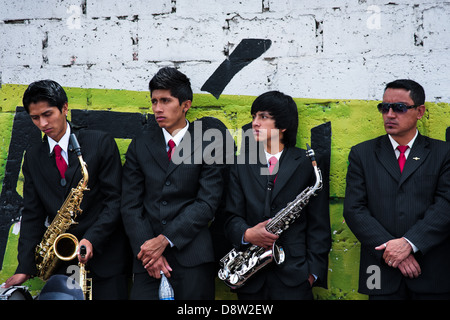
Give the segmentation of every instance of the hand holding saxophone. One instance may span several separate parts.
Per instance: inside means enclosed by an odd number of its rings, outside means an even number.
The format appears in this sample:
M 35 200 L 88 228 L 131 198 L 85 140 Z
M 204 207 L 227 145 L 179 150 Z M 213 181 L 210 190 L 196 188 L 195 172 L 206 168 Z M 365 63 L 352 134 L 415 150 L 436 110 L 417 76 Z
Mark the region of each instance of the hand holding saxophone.
M 250 243 L 254 245 L 268 249 L 272 247 L 275 242 L 279 237 L 278 235 L 271 233 L 267 231 L 266 226 L 270 219 L 262 222 L 258 224 L 253 227 L 246 230 L 244 234 L 244 242 Z
M 86 239 L 82 239 L 79 243 L 77 254 L 79 262 L 85 264 L 93 257 L 93 247 L 90 241 Z M 80 254 L 80 249 L 83 245 L 86 249 L 86 252 L 82 254 L 81 252 Z

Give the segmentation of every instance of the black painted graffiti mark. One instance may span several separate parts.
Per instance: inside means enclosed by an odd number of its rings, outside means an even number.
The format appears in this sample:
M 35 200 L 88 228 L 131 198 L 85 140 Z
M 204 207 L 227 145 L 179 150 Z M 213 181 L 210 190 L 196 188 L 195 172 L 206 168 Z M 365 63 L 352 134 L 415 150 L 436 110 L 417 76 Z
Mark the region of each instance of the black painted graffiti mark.
M 320 166 L 323 182 L 323 188 L 322 192 L 329 192 L 330 161 L 331 157 L 331 141 L 332 133 L 331 122 L 327 122 L 311 129 L 311 147 L 317 155 L 321 155 L 321 159 L 322 163 L 319 164 Z M 303 149 L 307 146 L 302 146 Z
M 123 139 L 135 137 L 148 123 L 156 122 L 153 115 L 149 114 L 121 112 L 85 110 L 72 109 L 71 112 L 71 122 L 79 126 L 110 133 L 115 138 L 123 138 Z
M 263 39 L 243 39 L 229 57 L 224 61 L 222 63 L 203 85 L 200 90 L 210 92 L 217 100 L 225 88 L 235 75 L 246 66 L 259 57 L 271 47 L 271 40 Z
M 23 200 L 16 190 L 18 180 L 23 156 L 25 149 L 30 145 L 39 141 L 41 135 L 39 130 L 34 125 L 29 116 L 22 107 L 17 107 L 12 129 L 11 139 L 5 169 L 2 190 L 0 197 L 0 267 L 2 263 L 8 237 L 9 229 L 13 222 L 19 219 Z

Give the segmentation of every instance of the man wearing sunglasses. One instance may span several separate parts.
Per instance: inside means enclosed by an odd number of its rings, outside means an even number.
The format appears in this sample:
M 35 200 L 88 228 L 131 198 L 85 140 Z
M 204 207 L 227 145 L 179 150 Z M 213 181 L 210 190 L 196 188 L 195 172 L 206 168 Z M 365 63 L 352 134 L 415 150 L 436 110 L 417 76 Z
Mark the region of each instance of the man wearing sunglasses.
M 422 86 L 414 81 L 401 79 L 387 84 L 383 97 L 383 102 L 378 105 L 378 110 L 382 113 L 386 135 L 364 142 L 353 147 L 350 151 L 344 212 L 345 221 L 361 243 L 359 291 L 374 300 L 387 299 L 450 299 L 450 143 L 429 138 L 420 134 L 417 129 L 417 121 L 422 118 L 425 112 L 425 94 Z

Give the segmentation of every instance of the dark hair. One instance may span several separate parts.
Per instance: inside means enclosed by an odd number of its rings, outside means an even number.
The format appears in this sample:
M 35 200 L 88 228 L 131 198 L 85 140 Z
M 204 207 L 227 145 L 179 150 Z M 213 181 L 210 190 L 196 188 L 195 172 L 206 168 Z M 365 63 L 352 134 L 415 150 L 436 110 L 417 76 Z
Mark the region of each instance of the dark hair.
M 275 127 L 278 129 L 287 129 L 283 134 L 282 142 L 285 146 L 290 147 L 295 146 L 296 142 L 298 126 L 298 115 L 297 106 L 292 97 L 278 91 L 269 91 L 257 97 L 253 103 L 251 109 L 251 114 L 253 115 L 260 111 L 264 111 L 269 112 L 270 115 L 274 117 L 275 123 Z
M 32 103 L 36 103 L 44 101 L 48 102 L 50 106 L 57 107 L 61 112 L 65 103 L 69 102 L 68 101 L 66 93 L 62 87 L 56 82 L 52 80 L 42 80 L 31 83 L 25 91 L 22 99 L 23 105 L 27 113 L 29 113 L 29 105 Z
M 412 80 L 406 79 L 401 79 L 390 82 L 386 85 L 385 90 L 389 88 L 396 89 L 404 89 L 409 92 L 410 97 L 416 106 L 423 105 L 425 102 L 425 93 L 423 87 L 418 83 Z
M 191 88 L 191 84 L 189 79 L 186 75 L 174 68 L 168 67 L 164 67 L 158 71 L 149 83 L 149 87 L 150 93 L 154 90 L 160 89 L 163 90 L 170 90 L 172 96 L 177 98 L 180 104 L 185 101 L 189 100 L 192 101 L 193 99 L 193 93 Z

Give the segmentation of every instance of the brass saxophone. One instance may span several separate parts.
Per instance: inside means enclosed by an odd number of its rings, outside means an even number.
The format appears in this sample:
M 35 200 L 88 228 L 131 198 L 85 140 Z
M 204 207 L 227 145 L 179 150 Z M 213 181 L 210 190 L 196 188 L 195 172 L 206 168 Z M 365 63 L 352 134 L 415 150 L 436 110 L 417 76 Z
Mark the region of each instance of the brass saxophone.
M 262 247 L 252 245 L 244 251 L 240 251 L 233 249 L 220 260 L 220 264 L 221 268 L 218 272 L 218 277 L 228 285 L 231 289 L 236 289 L 244 285 L 247 280 L 255 273 L 266 265 L 273 261 L 278 264 L 284 263 L 285 255 L 283 248 L 274 243 L 272 249 L 268 250 Z M 299 217 L 302 209 L 308 204 L 310 197 L 316 194 L 322 187 L 322 177 L 321 172 L 317 165 L 314 152 L 307 143 L 307 149 L 306 154 L 311 159 L 315 174 L 316 180 L 314 185 L 306 188 L 291 202 L 284 208 L 279 211 L 267 224 L 265 228 L 269 232 L 273 234 L 279 235 L 288 228 L 292 222 Z
M 77 155 L 81 166 L 82 178 L 76 188 L 72 188 L 70 193 L 57 213 L 57 214 L 47 229 L 41 241 L 35 248 L 35 258 L 37 270 L 37 276 L 46 282 L 53 273 L 60 260 L 67 261 L 74 259 L 77 255 L 78 240 L 74 235 L 67 232 L 71 225 L 76 224 L 75 220 L 78 215 L 82 213 L 80 206 L 83 198 L 83 192 L 89 190 L 87 186 L 89 175 L 88 177 L 87 165 L 84 161 L 81 153 L 81 149 L 75 135 L 72 133 L 70 137 L 72 146 Z M 80 265 L 80 279 L 86 278 L 86 272 L 83 266 Z M 84 288 L 82 282 L 87 283 L 80 280 L 80 285 L 87 298 L 88 290 Z

